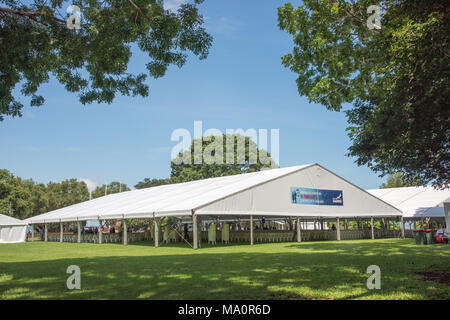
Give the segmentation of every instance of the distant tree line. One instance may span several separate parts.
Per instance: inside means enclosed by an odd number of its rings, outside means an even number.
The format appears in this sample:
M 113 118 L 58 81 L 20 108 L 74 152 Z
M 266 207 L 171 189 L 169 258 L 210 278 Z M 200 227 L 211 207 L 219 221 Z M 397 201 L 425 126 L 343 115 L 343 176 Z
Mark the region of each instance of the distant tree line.
M 76 179 L 67 179 L 60 182 L 38 183 L 30 179 L 25 179 L 15 176 L 6 169 L 0 169 L 0 213 L 8 215 L 10 212 L 13 217 L 20 219 L 24 219 L 47 212 L 68 206 L 94 198 L 122 191 L 127 191 L 131 189 L 125 184 L 117 182 L 112 182 L 107 185 L 98 186 L 90 195 L 86 182 Z

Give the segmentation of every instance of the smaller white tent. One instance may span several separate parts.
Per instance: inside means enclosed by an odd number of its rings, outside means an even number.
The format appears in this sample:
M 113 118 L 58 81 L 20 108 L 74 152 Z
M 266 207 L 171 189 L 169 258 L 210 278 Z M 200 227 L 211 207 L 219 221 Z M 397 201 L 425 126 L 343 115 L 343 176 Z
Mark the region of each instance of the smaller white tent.
M 14 243 L 25 242 L 26 238 L 27 223 L 23 221 L 14 218 L 6 215 L 0 214 L 0 243 Z
M 391 188 L 367 190 L 370 193 L 384 201 L 400 209 L 403 213 L 403 217 L 407 219 L 428 218 L 445 218 L 447 228 L 447 232 L 450 232 L 450 188 L 440 189 L 435 189 L 429 185 L 424 187 L 411 187 Z

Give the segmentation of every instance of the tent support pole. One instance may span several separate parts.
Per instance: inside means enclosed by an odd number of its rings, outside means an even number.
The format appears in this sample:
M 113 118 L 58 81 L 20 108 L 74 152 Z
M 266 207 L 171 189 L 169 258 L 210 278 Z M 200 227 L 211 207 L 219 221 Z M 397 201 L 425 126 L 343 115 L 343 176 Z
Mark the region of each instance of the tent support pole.
M 60 221 L 60 241 L 62 244 L 63 240 L 63 225 Z
M 99 242 L 97 243 L 102 244 L 102 237 L 103 229 L 102 222 L 99 218 L 99 223 L 98 238 L 99 236 L 98 241 Z
M 401 237 L 404 238 L 405 238 L 405 225 L 403 215 L 401 218 Z
M 33 243 L 34 241 L 34 224 L 31 224 L 31 239 Z
M 413 219 L 413 229 L 416 230 L 416 221 L 417 220 Z
M 81 222 L 79 221 L 77 221 L 77 243 L 81 243 Z
M 302 241 L 301 236 L 301 222 L 300 217 L 297 217 L 297 242 L 301 243 L 300 242 Z
M 444 225 L 446 229 L 446 232 L 449 233 L 450 231 L 450 203 L 448 202 L 444 202 L 444 213 L 445 217 L 444 220 Z
M 250 215 L 250 244 L 252 245 L 254 244 L 253 231 L 253 217 L 254 216 Z
M 45 242 L 48 242 L 48 226 L 49 225 L 45 224 L 44 239 Z
M 192 209 L 192 213 L 193 229 L 193 249 L 196 250 L 198 249 L 198 233 L 197 216 L 196 216 L 194 211 Z
M 154 242 L 155 248 L 158 248 L 159 246 L 159 231 L 157 222 L 155 216 L 154 212 L 153 214 L 154 230 Z
M 127 246 L 128 241 L 127 236 L 127 225 L 125 220 L 123 220 L 123 245 Z
M 336 228 L 337 236 L 337 240 L 339 241 L 341 240 L 340 227 L 340 219 L 341 218 L 337 217 L 337 223 Z
M 371 239 L 373 240 L 375 239 L 374 230 L 374 218 L 372 215 L 371 220 Z

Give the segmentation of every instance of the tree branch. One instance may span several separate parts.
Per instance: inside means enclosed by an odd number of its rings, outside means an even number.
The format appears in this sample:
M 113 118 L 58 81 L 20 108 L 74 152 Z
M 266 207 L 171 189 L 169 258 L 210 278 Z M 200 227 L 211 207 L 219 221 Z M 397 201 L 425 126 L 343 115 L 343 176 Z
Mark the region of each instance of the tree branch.
M 41 16 L 49 17 L 50 18 L 61 23 L 66 23 L 66 21 L 58 18 L 52 15 L 49 15 L 43 12 L 23 11 L 15 10 L 7 8 L 0 8 L 0 13 L 6 13 L 14 15 L 23 16 L 27 17 L 37 22 L 36 17 Z
M 136 5 L 133 1 L 134 0 L 128 0 L 142 15 L 144 17 L 148 20 L 150 20 L 142 11 L 139 6 Z

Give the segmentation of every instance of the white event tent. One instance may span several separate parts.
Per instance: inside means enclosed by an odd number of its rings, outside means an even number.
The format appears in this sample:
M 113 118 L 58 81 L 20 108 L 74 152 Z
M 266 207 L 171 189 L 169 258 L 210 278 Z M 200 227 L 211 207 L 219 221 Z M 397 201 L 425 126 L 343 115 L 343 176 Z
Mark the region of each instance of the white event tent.
M 431 186 L 422 186 L 420 187 L 408 187 L 392 188 L 367 190 L 368 192 L 401 210 L 405 219 L 415 220 L 425 218 L 445 218 L 447 228 L 447 232 L 450 232 L 450 188 L 440 189 L 436 189 Z
M 46 213 L 26 220 L 30 224 L 58 223 L 99 219 L 154 218 L 168 216 L 174 216 L 184 219 L 191 219 L 194 230 L 194 248 L 197 248 L 197 217 L 215 216 L 220 217 L 241 217 L 250 218 L 250 224 L 254 216 L 277 217 L 297 217 L 297 224 L 301 217 L 341 218 L 364 217 L 401 217 L 401 211 L 317 164 L 265 170 L 259 172 L 213 178 L 136 190 L 113 194 Z
M 27 223 L 23 221 L 6 215 L 0 214 L 0 243 L 12 243 L 25 242 L 26 236 Z

